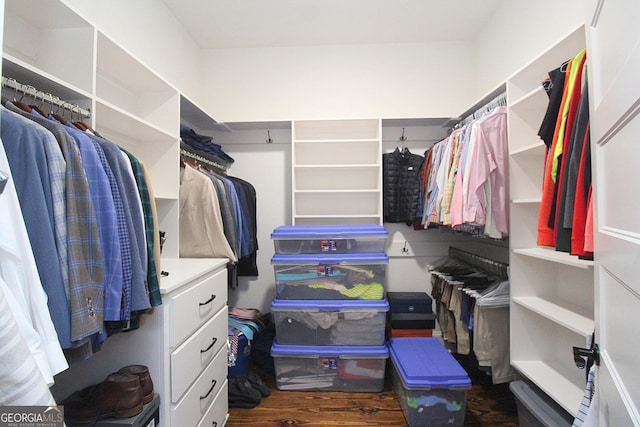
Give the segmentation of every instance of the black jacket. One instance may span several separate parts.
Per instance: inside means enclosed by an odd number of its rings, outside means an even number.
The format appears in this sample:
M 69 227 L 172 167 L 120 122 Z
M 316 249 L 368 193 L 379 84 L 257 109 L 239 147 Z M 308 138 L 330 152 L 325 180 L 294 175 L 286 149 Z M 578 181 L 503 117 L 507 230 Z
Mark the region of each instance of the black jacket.
M 383 172 L 383 222 L 398 223 L 404 222 L 410 224 L 416 219 L 417 205 L 419 199 L 420 183 L 420 173 L 424 157 L 420 155 L 412 154 L 406 147 L 402 151 L 398 147 L 394 152 L 382 154 Z

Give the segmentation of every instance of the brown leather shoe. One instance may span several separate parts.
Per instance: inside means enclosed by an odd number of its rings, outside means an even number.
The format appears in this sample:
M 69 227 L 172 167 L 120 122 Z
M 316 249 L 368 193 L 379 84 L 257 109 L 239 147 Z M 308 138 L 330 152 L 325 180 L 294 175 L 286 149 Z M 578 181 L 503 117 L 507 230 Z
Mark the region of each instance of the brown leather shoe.
M 87 387 L 79 392 L 74 393 L 62 402 L 64 406 L 65 418 L 68 422 L 83 423 L 93 422 L 100 419 L 113 417 L 118 418 L 128 418 L 139 414 L 143 409 L 143 395 L 138 376 L 116 373 L 108 376 L 102 383 Z
M 138 376 L 142 390 L 143 394 L 143 403 L 146 404 L 153 400 L 154 390 L 153 382 L 151 377 L 149 371 L 148 367 L 143 365 L 131 365 L 121 368 L 117 373 L 125 374 L 134 375 Z

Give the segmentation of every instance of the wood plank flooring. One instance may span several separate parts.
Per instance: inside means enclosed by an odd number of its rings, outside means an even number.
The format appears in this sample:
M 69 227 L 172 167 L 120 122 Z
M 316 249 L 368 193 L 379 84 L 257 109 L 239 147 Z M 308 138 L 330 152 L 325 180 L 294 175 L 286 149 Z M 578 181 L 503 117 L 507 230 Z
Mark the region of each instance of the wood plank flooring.
M 383 392 L 365 393 L 314 391 L 281 391 L 276 389 L 274 378 L 252 367 L 252 371 L 257 373 L 271 390 L 271 396 L 262 399 L 259 405 L 251 409 L 229 408 L 230 415 L 226 427 L 267 427 L 302 426 L 307 427 L 354 426 L 377 426 L 400 427 L 407 425 L 390 380 L 390 375 L 387 375 Z M 472 381 L 472 387 L 467 393 L 467 403 L 464 426 L 485 427 L 515 427 L 519 425 L 515 400 L 507 384 L 493 385 L 489 376 L 479 370 L 464 357 L 455 356 L 467 371 Z

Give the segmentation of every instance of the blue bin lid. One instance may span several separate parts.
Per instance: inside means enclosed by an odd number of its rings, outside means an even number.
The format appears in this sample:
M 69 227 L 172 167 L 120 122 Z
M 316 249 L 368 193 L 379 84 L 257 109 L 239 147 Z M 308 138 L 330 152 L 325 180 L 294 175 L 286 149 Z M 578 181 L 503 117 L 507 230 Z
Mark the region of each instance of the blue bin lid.
M 271 307 L 273 311 L 296 310 L 331 311 L 355 311 L 364 310 L 389 311 L 389 305 L 387 299 L 379 300 L 287 300 L 274 298 Z
M 379 237 L 384 238 L 388 237 L 388 231 L 382 226 L 371 224 L 351 224 L 347 225 L 318 225 L 296 226 L 281 226 L 274 229 L 271 235 L 271 239 L 316 239 L 345 238 L 370 237 Z
M 275 254 L 271 260 L 271 264 L 377 264 L 388 263 L 389 259 L 385 253 L 355 253 L 351 254 Z
M 373 346 L 316 346 L 294 345 L 283 345 L 273 342 L 271 349 L 271 356 L 278 356 L 326 357 L 353 357 L 386 358 L 390 355 L 387 345 Z
M 407 389 L 467 389 L 471 387 L 471 381 L 467 373 L 437 338 L 392 338 L 389 342 L 391 359 L 398 373 Z

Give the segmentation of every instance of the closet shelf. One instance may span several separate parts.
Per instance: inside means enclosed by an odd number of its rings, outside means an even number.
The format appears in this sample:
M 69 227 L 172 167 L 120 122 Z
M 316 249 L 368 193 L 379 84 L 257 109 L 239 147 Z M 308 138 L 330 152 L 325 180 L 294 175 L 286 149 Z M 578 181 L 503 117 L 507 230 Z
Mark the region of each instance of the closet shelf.
M 172 144 L 180 138 L 175 133 L 157 126 L 142 118 L 136 116 L 129 112 L 102 99 L 96 98 L 96 105 L 97 115 L 99 122 L 95 125 L 98 127 L 105 127 L 118 134 L 124 129 L 127 135 L 136 135 L 140 141 L 157 143 L 162 140 L 171 141 Z M 123 120 L 127 122 L 127 126 L 123 126 Z
M 530 110 L 532 106 L 531 104 L 537 101 L 536 97 L 545 96 L 544 88 L 540 85 L 534 89 L 515 100 L 509 103 L 509 108 L 510 110 L 519 112 L 523 110 Z M 545 98 L 542 102 L 548 102 Z
M 534 247 L 530 248 L 512 249 L 513 253 L 526 256 L 571 266 L 586 269 L 592 268 L 595 263 L 592 261 L 579 259 L 578 257 L 570 255 L 566 253 L 556 251 L 550 248 Z
M 538 155 L 542 153 L 544 146 L 541 140 L 536 142 L 513 150 L 510 153 L 511 156 L 530 155 Z
M 308 194 L 325 193 L 333 194 L 356 193 L 379 193 L 379 189 L 309 189 L 305 190 L 294 190 L 295 193 L 302 194 Z
M 333 215 L 324 215 L 320 214 L 316 215 L 310 214 L 299 214 L 295 216 L 298 218 L 305 218 L 309 219 L 316 218 L 321 218 L 330 219 L 334 218 L 338 219 L 345 218 L 355 218 L 353 219 L 362 218 L 375 218 L 375 219 L 379 218 L 379 214 L 355 214 Z
M 295 144 L 307 144 L 328 143 L 379 143 L 380 140 L 373 138 L 356 139 L 346 138 L 334 138 L 330 139 L 297 139 Z
M 340 169 L 347 168 L 351 169 L 358 168 L 378 168 L 382 166 L 379 164 L 373 164 L 370 163 L 366 164 L 298 164 L 293 167 L 296 169 Z
M 577 311 L 561 306 L 543 298 L 537 297 L 513 297 L 512 302 L 518 304 L 580 335 L 588 338 L 594 332 L 595 323 L 593 319 L 578 313 Z
M 584 392 L 584 388 L 579 387 L 571 381 L 567 379 L 566 375 L 558 371 L 553 367 L 542 361 L 522 360 L 513 360 L 512 363 L 516 369 L 532 380 L 537 386 L 554 399 L 557 403 L 574 416 L 577 414 L 577 410 L 580 406 L 580 402 Z
M 541 197 L 534 197 L 530 198 L 521 198 L 513 199 L 510 203 L 517 204 L 537 204 L 541 203 Z
M 5 52 L 2 56 L 2 72 L 5 77 L 10 78 L 16 78 L 20 83 L 33 85 L 39 90 L 47 92 L 64 100 L 90 99 L 93 96 L 88 92 L 66 81 L 52 75 Z

